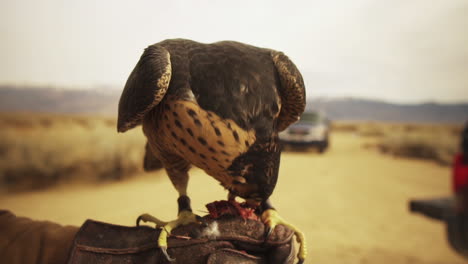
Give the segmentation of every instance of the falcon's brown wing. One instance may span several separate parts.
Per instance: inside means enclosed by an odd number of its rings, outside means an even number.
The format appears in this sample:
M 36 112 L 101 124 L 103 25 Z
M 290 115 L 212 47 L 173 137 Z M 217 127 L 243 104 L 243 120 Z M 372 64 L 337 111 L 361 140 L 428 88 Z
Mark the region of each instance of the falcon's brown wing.
M 128 79 L 120 99 L 118 113 L 118 122 L 117 126 L 118 132 L 124 132 L 140 124 L 144 115 L 161 101 L 167 91 L 171 77 L 171 64 L 169 52 L 164 48 L 156 44 L 146 49 Z
M 305 88 L 302 76 L 297 68 L 289 58 L 281 52 L 271 51 L 272 58 L 280 78 L 281 85 L 279 88 L 281 99 L 281 110 L 278 119 L 278 130 L 282 131 L 290 125 L 298 120 L 305 108 L 306 102 Z

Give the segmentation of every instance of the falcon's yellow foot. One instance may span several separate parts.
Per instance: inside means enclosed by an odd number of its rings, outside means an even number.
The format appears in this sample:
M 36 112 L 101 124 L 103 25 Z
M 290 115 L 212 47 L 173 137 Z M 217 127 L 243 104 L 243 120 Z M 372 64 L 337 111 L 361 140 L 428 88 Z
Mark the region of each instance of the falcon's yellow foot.
M 297 258 L 298 256 L 299 262 L 297 263 L 303 263 L 307 255 L 306 240 L 304 234 L 298 229 L 293 225 L 287 222 L 280 216 L 276 210 L 272 209 L 266 209 L 262 214 L 261 218 L 264 224 L 268 226 L 268 231 L 267 236 L 269 236 L 276 226 L 276 225 L 281 224 L 293 230 L 296 237 L 297 242 L 300 244 L 298 253 Z
M 170 257 L 167 251 L 167 239 L 173 229 L 179 226 L 186 225 L 192 223 L 202 223 L 200 220 L 201 218 L 190 211 L 184 210 L 179 213 L 177 219 L 169 222 L 165 222 L 158 219 L 148 214 L 144 214 L 138 217 L 137 221 L 137 225 L 139 225 L 139 221 L 150 222 L 155 223 L 157 228 L 162 228 L 158 239 L 158 245 L 161 249 L 163 253 L 170 262 L 175 261 L 175 259 Z
M 136 225 L 138 226 L 140 225 L 140 221 L 146 222 L 150 222 L 154 223 L 156 228 L 159 227 L 166 225 L 168 222 L 163 221 L 149 214 L 143 214 L 139 216 L 136 221 Z

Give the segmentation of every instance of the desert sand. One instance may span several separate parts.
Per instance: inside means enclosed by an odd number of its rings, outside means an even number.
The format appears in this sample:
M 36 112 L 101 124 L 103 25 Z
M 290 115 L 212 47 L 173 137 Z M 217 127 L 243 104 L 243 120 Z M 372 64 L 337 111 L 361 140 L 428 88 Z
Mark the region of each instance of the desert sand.
M 285 152 L 282 157 L 279 182 L 272 198 L 273 203 L 283 217 L 295 224 L 304 231 L 308 240 L 309 263 L 467 263 L 464 259 L 458 256 L 449 246 L 445 236 L 445 227 L 442 223 L 408 212 L 408 201 L 412 198 L 427 198 L 450 195 L 450 168 L 425 161 L 396 158 L 380 154 L 376 150 L 363 147 L 365 140 L 353 134 L 335 133 L 332 137 L 331 147 L 324 155 L 313 152 Z M 47 190 L 0 196 L 0 208 L 10 210 L 18 215 L 70 225 L 81 225 L 87 218 L 125 225 L 132 225 L 139 214 L 147 212 L 164 219 L 174 219 L 177 209 L 176 203 L 177 195 L 164 171 L 141 175 L 122 182 L 102 184 L 78 184 L 58 186 Z M 189 185 L 194 211 L 199 214 L 205 214 L 204 204 L 226 198 L 226 193 L 219 184 L 199 170 L 193 168 Z

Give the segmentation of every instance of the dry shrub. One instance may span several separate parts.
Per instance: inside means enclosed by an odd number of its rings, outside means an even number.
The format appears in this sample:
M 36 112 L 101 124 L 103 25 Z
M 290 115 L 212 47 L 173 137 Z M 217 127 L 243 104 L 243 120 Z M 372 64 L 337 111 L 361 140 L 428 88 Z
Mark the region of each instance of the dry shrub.
M 357 123 L 353 123 L 347 122 L 340 121 L 336 122 L 332 122 L 331 124 L 331 127 L 333 131 L 342 132 L 356 132 L 358 129 L 358 125 Z
M 369 122 L 365 123 L 361 123 L 357 128 L 357 132 L 360 136 L 367 137 L 380 137 L 385 136 L 386 131 L 388 131 L 389 124 L 372 122 Z
M 332 127 L 333 131 L 338 132 L 350 132 L 355 133 L 360 136 L 367 137 L 379 137 L 384 136 L 386 131 L 387 131 L 390 124 L 374 122 L 356 121 L 357 122 L 343 121 L 337 121 L 332 123 Z
M 454 154 L 458 151 L 459 142 L 462 129 L 462 124 L 458 125 L 448 124 L 419 124 L 376 122 L 346 122 L 341 121 L 333 123 L 333 131 L 346 132 L 353 133 L 366 139 L 362 146 L 367 149 L 376 148 L 383 153 L 401 157 L 413 158 L 431 160 L 435 161 L 442 165 L 451 165 Z
M 453 125 L 409 125 L 405 125 L 395 126 L 386 132 L 384 137 L 380 139 L 377 145 L 380 151 L 387 154 L 403 157 L 432 160 L 442 165 L 449 165 L 452 163 L 453 157 L 458 150 L 460 135 L 462 127 Z
M 107 118 L 72 116 L 33 115 L 29 114 L 1 114 L 0 121 L 2 128 L 0 132 L 0 183 L 6 190 L 21 190 L 46 187 L 59 182 L 71 180 L 91 180 L 96 181 L 121 179 L 141 171 L 145 139 L 140 129 L 136 129 L 123 134 L 117 134 L 115 126 L 115 120 Z

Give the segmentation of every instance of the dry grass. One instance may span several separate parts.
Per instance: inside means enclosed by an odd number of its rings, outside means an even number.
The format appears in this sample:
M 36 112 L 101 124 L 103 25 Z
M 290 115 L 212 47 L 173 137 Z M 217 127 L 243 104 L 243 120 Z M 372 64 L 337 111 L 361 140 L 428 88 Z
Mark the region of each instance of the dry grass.
M 131 131 L 123 135 L 116 132 L 116 121 L 110 118 L 29 114 L 0 114 L 0 162 L 0 186 L 7 190 L 12 191 L 46 187 L 62 181 L 77 180 L 94 180 L 99 181 L 121 179 L 141 170 L 145 139 L 140 130 Z
M 140 129 L 135 129 L 124 134 L 117 134 L 116 129 L 116 119 L 88 116 L 77 116 L 34 114 L 8 114 L 2 113 L 0 119 L 0 189 L 12 191 L 42 188 L 64 181 L 93 181 L 116 180 L 128 177 L 142 170 L 145 139 Z M 441 164 L 450 164 L 453 156 L 457 149 L 461 126 L 449 125 L 427 125 L 357 122 L 338 122 L 333 124 L 332 131 L 338 131 L 344 133 L 351 133 L 368 139 L 372 146 L 387 154 L 405 157 L 435 160 Z
M 461 130 L 461 126 L 458 128 L 451 126 L 438 126 L 435 125 L 431 126 L 413 127 L 415 126 L 406 127 L 402 130 L 398 130 L 392 133 L 386 134 L 384 138 L 380 141 L 379 148 L 382 152 L 392 154 L 398 156 L 432 160 L 442 165 L 451 165 L 454 156 L 458 149 Z
M 383 153 L 403 157 L 432 160 L 442 165 L 450 165 L 454 155 L 458 149 L 462 125 L 423 124 L 386 123 L 368 122 L 357 122 L 353 123 L 345 122 L 339 122 L 333 125 L 334 131 L 351 132 L 357 135 L 371 139 L 371 143 L 367 143 L 366 147 L 370 146 L 375 147 Z

